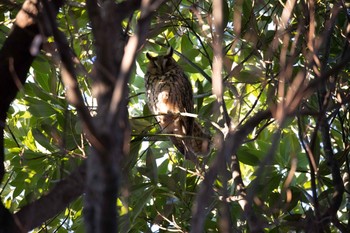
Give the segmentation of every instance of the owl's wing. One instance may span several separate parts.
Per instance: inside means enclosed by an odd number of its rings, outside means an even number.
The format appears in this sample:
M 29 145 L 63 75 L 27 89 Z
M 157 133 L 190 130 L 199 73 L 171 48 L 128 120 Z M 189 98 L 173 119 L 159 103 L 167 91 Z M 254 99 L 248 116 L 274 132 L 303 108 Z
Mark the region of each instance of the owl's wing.
M 181 72 L 181 77 L 182 85 L 183 91 L 182 89 L 181 104 L 182 108 L 180 108 L 181 112 L 190 113 L 194 113 L 194 109 L 193 92 L 191 84 L 188 78 L 185 73 Z M 188 135 L 192 135 L 193 128 L 194 122 L 195 119 L 192 117 L 188 117 L 182 116 L 183 120 L 186 130 L 186 134 Z

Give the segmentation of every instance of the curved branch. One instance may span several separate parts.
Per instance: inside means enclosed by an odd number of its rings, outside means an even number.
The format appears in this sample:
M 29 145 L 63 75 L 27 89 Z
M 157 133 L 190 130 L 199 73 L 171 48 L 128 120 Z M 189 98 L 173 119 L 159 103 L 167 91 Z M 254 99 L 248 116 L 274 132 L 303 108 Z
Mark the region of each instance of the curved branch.
M 36 54 L 32 54 L 31 51 L 37 50 L 42 45 L 33 42 L 36 36 L 39 35 L 39 29 L 36 20 L 38 15 L 37 0 L 26 0 L 16 17 L 16 20 L 11 32 L 5 42 L 0 52 L 0 71 L 2 84 L 0 86 L 0 120 L 1 124 L 0 129 L 0 182 L 3 178 L 5 173 L 3 162 L 4 162 L 4 138 L 3 131 L 7 112 L 11 103 L 14 99 L 19 89 L 22 87 L 26 80 L 27 74 Z M 0 206 L 0 232 L 22 232 L 15 223 L 10 213 L 1 203 Z M 54 0 L 49 3 L 53 5 L 54 12 L 57 13 L 59 8 L 64 2 Z
M 223 146 L 219 151 L 217 156 L 213 164 L 206 175 L 198 193 L 192 212 L 193 213 L 192 226 L 204 226 L 205 216 L 207 212 L 206 209 L 209 204 L 210 198 L 213 194 L 213 190 L 212 186 L 219 172 L 222 162 L 226 160 L 231 167 L 234 181 L 237 187 L 237 194 L 239 201 L 239 203 L 243 210 L 251 232 L 262 232 L 261 226 L 257 222 L 257 217 L 252 208 L 252 206 L 247 205 L 245 186 L 243 182 L 239 165 L 238 159 L 236 155 L 238 149 L 243 143 L 248 134 L 253 131 L 256 126 L 262 121 L 272 117 L 271 110 L 265 110 L 258 113 L 246 121 L 246 123 L 237 129 L 229 132 L 223 144 Z M 201 232 L 197 228 L 190 231 L 194 232 Z
M 83 194 L 85 186 L 86 166 L 85 160 L 81 165 L 66 178 L 57 183 L 57 185 L 51 189 L 49 193 L 37 200 L 25 206 L 14 215 L 15 220 L 17 224 L 23 232 L 28 232 L 34 228 L 39 226 L 44 222 L 53 217 L 64 210 L 68 205 L 70 203 Z

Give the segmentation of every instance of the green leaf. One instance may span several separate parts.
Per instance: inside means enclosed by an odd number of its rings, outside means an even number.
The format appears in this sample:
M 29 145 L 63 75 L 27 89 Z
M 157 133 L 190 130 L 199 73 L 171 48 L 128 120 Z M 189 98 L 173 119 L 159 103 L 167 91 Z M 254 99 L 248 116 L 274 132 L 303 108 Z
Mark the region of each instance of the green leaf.
M 252 166 L 258 166 L 260 163 L 259 157 L 258 157 L 261 153 L 261 151 L 256 150 L 252 148 L 249 148 L 245 146 L 242 146 L 238 151 L 238 157 L 239 161 L 245 164 Z
M 137 217 L 138 217 L 141 212 L 143 208 L 149 201 L 153 194 L 155 190 L 155 188 L 154 187 L 150 187 L 142 191 L 142 193 L 141 194 L 135 203 L 134 203 L 132 211 L 132 217 L 131 222 L 134 222 Z

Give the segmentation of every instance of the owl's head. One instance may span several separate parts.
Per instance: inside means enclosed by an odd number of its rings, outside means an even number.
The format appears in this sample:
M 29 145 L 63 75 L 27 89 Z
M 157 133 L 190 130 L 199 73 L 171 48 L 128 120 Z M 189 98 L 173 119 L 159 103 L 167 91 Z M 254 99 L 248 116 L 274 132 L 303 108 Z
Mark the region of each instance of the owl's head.
M 177 65 L 176 61 L 172 58 L 173 53 L 173 49 L 174 48 L 170 47 L 165 55 L 162 55 L 154 57 L 152 56 L 148 53 L 146 53 L 146 55 L 150 62 L 149 61 L 148 67 L 148 71 L 150 74 L 157 75 L 165 74 L 165 73 L 174 68 L 178 66 Z

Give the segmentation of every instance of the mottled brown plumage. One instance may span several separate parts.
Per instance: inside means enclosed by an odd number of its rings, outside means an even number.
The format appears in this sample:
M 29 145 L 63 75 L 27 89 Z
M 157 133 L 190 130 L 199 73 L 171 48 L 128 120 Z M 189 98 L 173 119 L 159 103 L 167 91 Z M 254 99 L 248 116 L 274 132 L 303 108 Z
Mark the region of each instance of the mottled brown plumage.
M 193 117 L 182 116 L 178 113 L 194 113 L 193 92 L 190 81 L 181 68 L 172 57 L 173 53 L 172 47 L 170 48 L 167 54 L 155 57 L 152 57 L 149 53 L 146 54 L 150 62 L 149 63 L 147 72 L 145 78 L 145 86 L 148 106 L 152 113 L 155 114 L 163 133 L 170 134 L 175 134 L 175 136 L 171 136 L 170 139 L 179 151 L 186 156 L 191 156 L 191 154 L 206 156 L 210 151 L 210 136 L 205 133 L 199 123 L 197 123 Z

